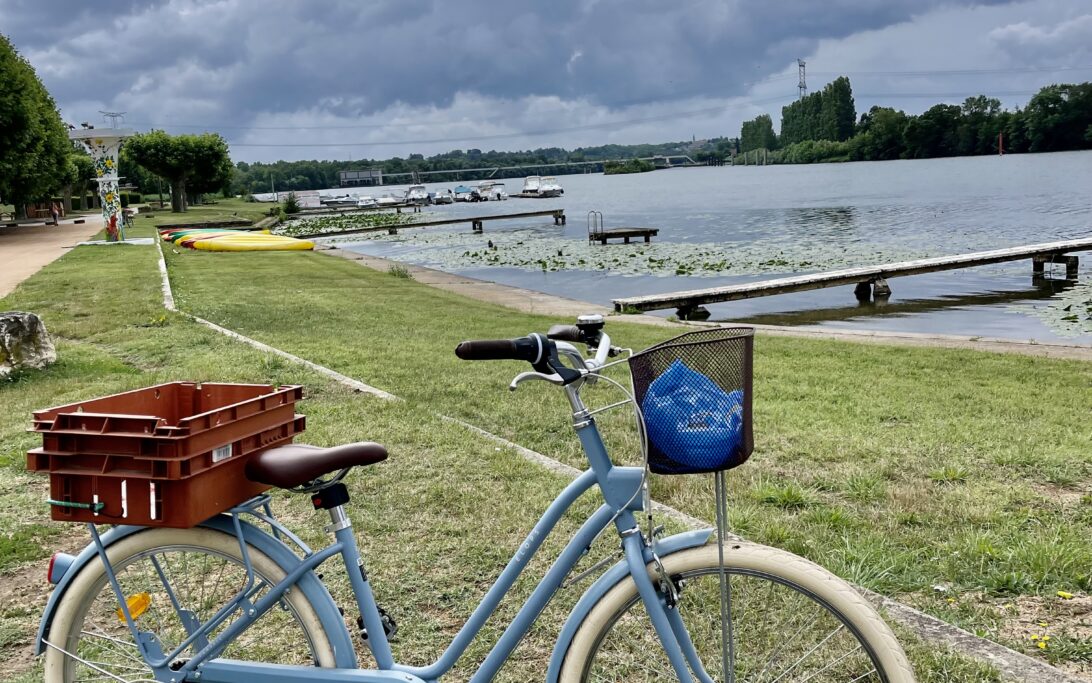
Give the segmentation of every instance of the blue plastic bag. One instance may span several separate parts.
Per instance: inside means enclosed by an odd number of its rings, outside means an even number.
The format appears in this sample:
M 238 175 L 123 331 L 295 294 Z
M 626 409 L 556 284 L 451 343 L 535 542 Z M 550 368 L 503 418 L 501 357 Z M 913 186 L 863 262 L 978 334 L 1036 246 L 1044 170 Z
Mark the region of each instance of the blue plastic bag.
M 743 436 L 743 392 L 739 390 L 727 392 L 706 376 L 690 368 L 680 360 L 675 360 L 668 369 L 650 384 L 642 402 L 642 409 L 651 446 L 679 466 L 666 468 L 653 462 L 653 468 L 672 473 L 708 471 L 727 468 L 733 465 L 742 446 Z

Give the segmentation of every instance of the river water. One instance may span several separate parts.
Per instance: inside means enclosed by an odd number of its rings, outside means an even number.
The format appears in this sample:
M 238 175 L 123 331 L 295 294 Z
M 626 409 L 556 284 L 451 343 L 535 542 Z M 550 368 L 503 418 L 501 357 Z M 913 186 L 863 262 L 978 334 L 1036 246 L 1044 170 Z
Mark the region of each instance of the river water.
M 555 227 L 549 217 L 485 223 L 484 234 L 472 234 L 467 225 L 369 235 L 341 245 L 353 250 L 605 305 L 618 297 L 710 287 L 819 271 L 1092 236 L 1092 152 L 834 164 L 679 168 L 640 174 L 609 176 L 598 174 L 561 176 L 565 194 L 557 199 L 526 199 L 433 207 L 431 217 L 472 216 L 564 207 L 569 225 Z M 1063 265 L 1044 281 L 1033 282 L 1030 260 L 888 280 L 893 292 L 887 302 L 858 303 L 850 286 L 709 305 L 713 319 L 846 328 L 937 333 L 1092 343 L 1092 253 L 1084 252 L 1076 281 L 1065 281 Z M 589 210 L 601 211 L 606 227 L 647 226 L 661 229 L 651 244 L 588 245 L 586 219 Z M 522 180 L 506 180 L 509 193 L 519 192 Z M 434 183 L 428 189 L 450 188 L 458 183 Z

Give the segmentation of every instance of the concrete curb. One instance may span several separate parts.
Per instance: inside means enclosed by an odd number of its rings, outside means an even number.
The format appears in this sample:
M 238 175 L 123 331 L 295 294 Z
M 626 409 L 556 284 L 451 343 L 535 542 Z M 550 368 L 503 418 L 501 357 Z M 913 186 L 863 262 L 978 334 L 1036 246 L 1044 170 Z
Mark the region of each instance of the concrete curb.
M 1087 683 L 1040 661 L 994 642 L 977 636 L 916 609 L 858 586 L 853 587 L 874 605 L 885 610 L 890 618 L 927 641 L 945 645 L 956 651 L 994 666 L 1009 680 L 1021 683 Z M 333 370 L 267 345 L 193 315 L 179 311 L 184 315 L 220 333 L 256 348 L 305 366 L 355 390 L 389 400 L 401 400 L 397 396 L 363 383 Z M 578 469 L 503 438 L 464 421 L 440 414 L 441 419 L 461 426 L 493 442 L 511 449 L 526 460 L 573 480 L 582 473 Z M 652 501 L 655 511 L 690 528 L 707 528 L 715 526 L 674 508 Z M 161 247 L 157 241 L 165 307 L 177 312 Z

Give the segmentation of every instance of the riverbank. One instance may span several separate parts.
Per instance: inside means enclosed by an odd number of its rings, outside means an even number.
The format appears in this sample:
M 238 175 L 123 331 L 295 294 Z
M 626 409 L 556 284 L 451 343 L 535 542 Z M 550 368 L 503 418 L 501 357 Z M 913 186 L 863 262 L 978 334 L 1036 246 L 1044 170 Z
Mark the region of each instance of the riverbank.
M 404 403 L 353 394 L 316 374 L 243 346 L 161 308 L 155 250 L 82 247 L 49 267 L 0 304 L 40 312 L 59 339 L 60 364 L 1 385 L 0 443 L 4 444 L 0 487 L 10 498 L 0 526 L 9 533 L 3 580 L 10 587 L 59 544 L 75 545 L 81 536 L 46 522 L 44 479 L 24 473 L 22 453 L 35 439 L 22 431 L 31 409 L 172 379 L 304 383 L 309 442 L 331 444 L 350 439 L 375 439 L 391 447 L 392 461 L 354 473 L 349 482 L 357 498 L 352 510 L 380 599 L 405 615 L 396 654 L 417 663 L 434 654 L 481 593 L 468 587 L 492 576 L 561 484 L 561 478 L 531 467 L 506 449 L 436 417 L 448 414 L 579 467 L 563 407 L 546 386 L 510 394 L 505 388 L 517 363 L 459 363 L 450 351 L 462 338 L 511 337 L 564 321 L 553 315 L 530 315 L 430 288 L 400 273 L 369 269 L 321 254 L 206 254 L 165 251 L 180 308 L 405 398 Z M 1067 662 L 1081 642 L 1062 610 L 1072 604 L 1051 596 L 1060 589 L 1088 599 L 1081 568 L 1092 564 L 1086 542 L 1092 522 L 1080 514 L 1089 483 L 1087 364 L 965 351 L 872 346 L 760 335 L 756 348 L 756 452 L 747 466 L 732 473 L 732 521 L 736 532 L 810 556 L 841 575 L 1035 655 Z M 922 681 L 994 681 L 989 671 L 942 650 L 909 641 Z M 576 597 L 564 594 L 505 674 L 512 681 L 540 674 L 565 603 Z M 657 480 L 655 496 L 698 517 L 712 519 L 705 478 Z M 672 330 L 610 318 L 614 340 L 637 349 L 673 334 Z M 25 643 L 36 609 L 30 603 L 3 615 L 8 652 Z M 296 499 L 278 499 L 278 510 L 303 526 L 306 541 L 321 540 L 321 523 Z M 635 451 L 624 415 L 603 417 L 608 440 L 623 460 Z M 1047 619 L 1056 649 L 1038 653 L 1024 631 Z M 591 397 L 602 404 L 617 399 L 603 388 Z M 440 538 L 425 535 L 428 528 L 444 528 Z M 490 509 L 488 521 L 471 511 Z

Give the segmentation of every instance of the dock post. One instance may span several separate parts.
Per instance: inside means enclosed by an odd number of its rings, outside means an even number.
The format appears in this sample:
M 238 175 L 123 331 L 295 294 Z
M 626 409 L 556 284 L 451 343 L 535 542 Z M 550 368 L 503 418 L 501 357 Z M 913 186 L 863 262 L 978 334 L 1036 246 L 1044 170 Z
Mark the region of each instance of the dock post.
M 689 306 L 679 307 L 676 312 L 677 317 L 682 320 L 707 320 L 711 314 L 704 306 L 697 305 L 695 306 Z
M 1050 254 L 1042 255 L 1033 256 L 1033 278 L 1043 278 L 1044 274 L 1044 266 L 1048 263 L 1064 263 L 1066 267 L 1066 279 L 1077 279 L 1079 260 L 1077 255 Z
M 479 220 L 472 220 L 472 228 L 473 232 L 480 233 L 483 231 L 483 222 Z
M 872 291 L 871 284 L 868 280 L 857 283 L 854 292 L 855 296 L 859 301 L 864 302 L 870 301 Z
M 397 228 L 388 228 L 388 234 L 391 235 L 397 235 L 398 233 Z
M 872 290 L 873 297 L 877 299 L 890 297 L 891 293 L 891 289 L 884 278 L 878 278 L 873 283 L 873 292 Z

